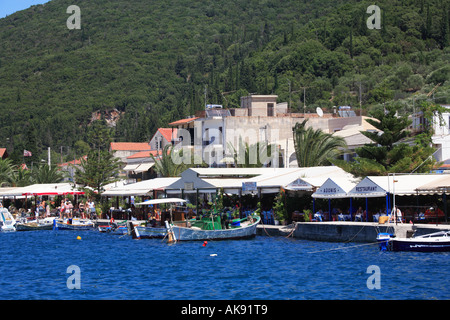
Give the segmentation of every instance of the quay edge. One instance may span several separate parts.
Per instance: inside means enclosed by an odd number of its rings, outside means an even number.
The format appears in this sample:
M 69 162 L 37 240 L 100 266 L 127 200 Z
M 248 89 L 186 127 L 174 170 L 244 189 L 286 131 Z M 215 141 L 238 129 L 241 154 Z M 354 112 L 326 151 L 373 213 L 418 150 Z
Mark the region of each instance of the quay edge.
M 450 230 L 450 225 L 412 224 L 381 224 L 373 222 L 296 222 L 295 225 L 284 226 L 262 225 L 258 225 L 257 231 L 257 235 L 264 236 L 292 236 L 293 238 L 306 240 L 336 242 L 375 242 L 378 232 L 388 232 L 396 234 L 399 237 L 407 237 L 414 229 L 416 236 L 444 230 Z
M 436 226 L 435 224 L 411 224 L 407 223 L 395 225 L 396 224 L 381 224 L 374 222 L 364 222 L 337 221 L 333 222 L 296 222 L 287 226 L 283 225 L 270 225 L 258 224 L 256 231 L 256 235 L 261 236 L 280 236 L 306 240 L 336 242 L 375 242 L 378 232 L 387 232 L 394 233 L 399 237 L 406 237 L 408 233 L 414 228 L 417 236 L 445 230 L 450 230 L 450 225 L 441 224 Z M 109 223 L 109 219 L 97 219 L 96 226 Z M 116 220 L 117 224 L 126 220 Z M 145 220 L 133 221 L 139 223 Z

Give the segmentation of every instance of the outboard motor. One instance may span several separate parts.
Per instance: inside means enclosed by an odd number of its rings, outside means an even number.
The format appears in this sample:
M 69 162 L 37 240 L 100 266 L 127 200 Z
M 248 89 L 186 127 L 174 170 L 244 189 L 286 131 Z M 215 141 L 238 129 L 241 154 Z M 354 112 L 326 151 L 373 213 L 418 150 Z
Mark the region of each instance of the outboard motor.
M 381 251 L 388 251 L 390 247 L 390 240 L 392 236 L 391 234 L 387 233 L 378 233 L 377 238 L 378 244 L 379 242 L 379 247 Z

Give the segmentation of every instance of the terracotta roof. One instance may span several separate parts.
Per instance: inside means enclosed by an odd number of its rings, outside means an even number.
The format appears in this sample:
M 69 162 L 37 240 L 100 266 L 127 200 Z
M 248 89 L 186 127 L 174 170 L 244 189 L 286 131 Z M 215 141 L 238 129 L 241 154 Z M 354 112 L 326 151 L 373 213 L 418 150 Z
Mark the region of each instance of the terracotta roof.
M 176 128 L 159 128 L 158 130 L 161 134 L 166 140 L 166 141 L 170 142 L 172 141 L 172 137 L 176 138 L 177 130 Z M 172 136 L 172 132 L 173 130 L 173 134 Z
M 58 166 L 62 167 L 72 165 L 77 165 L 81 164 L 81 159 L 87 160 L 85 159 L 87 159 L 87 155 L 84 156 L 78 159 L 63 163 L 59 163 Z
M 127 159 L 145 158 L 149 158 L 151 157 L 150 155 L 156 156 L 158 153 L 158 151 L 156 150 L 147 150 L 149 151 L 144 151 L 138 152 L 132 155 L 127 157 Z M 161 150 L 160 149 L 159 154 L 161 154 Z
M 193 121 L 194 121 L 200 117 L 191 117 L 193 118 L 188 118 L 180 120 L 174 121 L 176 122 L 169 123 L 169 125 L 173 126 L 185 124 L 189 123 Z
M 150 150 L 151 148 L 149 144 L 145 142 L 111 142 L 110 146 L 111 150 L 116 151 L 143 151 Z
M 0 148 L 0 158 L 3 158 L 6 153 L 7 156 L 6 148 Z

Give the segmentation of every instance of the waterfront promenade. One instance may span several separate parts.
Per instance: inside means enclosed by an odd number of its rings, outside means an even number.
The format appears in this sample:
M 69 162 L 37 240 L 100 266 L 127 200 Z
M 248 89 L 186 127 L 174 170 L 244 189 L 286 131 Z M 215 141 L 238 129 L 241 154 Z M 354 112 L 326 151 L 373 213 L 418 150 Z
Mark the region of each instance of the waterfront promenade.
M 396 223 L 383 224 L 372 222 L 329 221 L 331 222 L 298 222 L 288 225 L 269 225 L 259 224 L 257 227 L 257 235 L 264 236 L 280 236 L 306 240 L 337 242 L 371 242 L 376 241 L 377 234 L 380 232 L 387 232 L 394 233 L 399 237 L 405 237 L 415 228 L 415 235 L 421 235 L 446 230 L 450 230 L 450 225 L 442 224 L 412 224 L 406 223 L 394 225 Z M 96 225 L 108 224 L 110 220 L 104 219 L 98 219 Z M 116 223 L 120 223 L 124 220 L 116 220 Z M 139 220 L 136 223 L 144 222 Z

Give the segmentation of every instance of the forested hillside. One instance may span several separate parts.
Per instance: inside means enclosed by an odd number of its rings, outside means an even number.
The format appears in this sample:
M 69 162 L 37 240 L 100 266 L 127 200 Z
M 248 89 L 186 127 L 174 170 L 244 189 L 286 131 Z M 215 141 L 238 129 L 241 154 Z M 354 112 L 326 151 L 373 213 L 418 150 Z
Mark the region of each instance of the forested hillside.
M 449 98 L 449 49 L 449 4 L 445 0 L 376 1 L 381 10 L 382 29 L 369 30 L 366 26 L 368 1 L 217 0 L 209 1 L 166 0 L 162 1 L 80 0 L 75 3 L 81 8 L 81 30 L 69 30 L 66 25 L 68 7 L 73 1 L 53 0 L 44 5 L 38 5 L 0 20 L 0 146 L 6 146 L 12 158 L 21 162 L 23 149 L 31 150 L 36 161 L 45 157 L 47 146 L 59 152 L 63 146 L 64 157 L 70 160 L 84 152 L 86 130 L 93 112 L 116 109 L 123 113 L 114 131 L 116 141 L 147 141 L 157 128 L 203 109 L 206 95 L 207 102 L 233 107 L 238 106 L 240 96 L 250 93 L 278 93 L 280 101 L 290 101 L 292 109 L 302 111 L 305 91 L 307 111 L 313 111 L 318 106 L 330 110 L 333 105 L 359 106 L 360 98 L 364 112 L 381 103 L 399 101 L 412 110 L 412 99 L 425 99 L 428 92 L 440 83 L 435 95 L 435 102 L 447 103 Z

